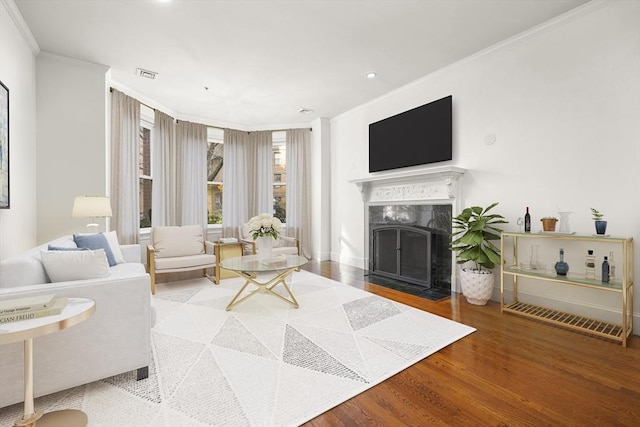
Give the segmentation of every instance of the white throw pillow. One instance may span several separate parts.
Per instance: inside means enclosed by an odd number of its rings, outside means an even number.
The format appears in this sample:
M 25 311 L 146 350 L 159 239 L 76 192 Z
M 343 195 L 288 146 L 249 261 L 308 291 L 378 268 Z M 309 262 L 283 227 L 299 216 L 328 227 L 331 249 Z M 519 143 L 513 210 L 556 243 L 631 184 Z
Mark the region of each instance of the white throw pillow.
M 117 264 L 125 263 L 126 261 L 121 250 L 116 231 L 111 231 L 104 234 L 108 242 L 114 256 L 115 260 Z
M 96 250 L 70 251 L 41 251 L 42 262 L 51 282 L 57 282 L 107 277 L 111 274 L 111 272 L 104 249 Z

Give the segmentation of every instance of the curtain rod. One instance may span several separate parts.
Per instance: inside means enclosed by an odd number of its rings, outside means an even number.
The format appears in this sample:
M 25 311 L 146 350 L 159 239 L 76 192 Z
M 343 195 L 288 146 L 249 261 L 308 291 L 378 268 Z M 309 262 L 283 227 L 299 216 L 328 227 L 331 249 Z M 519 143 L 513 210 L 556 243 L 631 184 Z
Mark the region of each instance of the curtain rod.
M 226 129 L 235 130 L 248 133 L 249 134 L 253 132 L 263 132 L 267 131 L 276 132 L 280 132 L 290 130 L 301 129 L 305 129 L 304 127 L 302 128 L 297 128 L 277 129 L 270 129 L 262 130 L 246 131 L 235 129 L 226 128 Z M 309 131 L 313 132 L 313 128 L 309 128 Z M 215 127 L 217 126 L 213 126 L 211 127 Z
M 133 98 L 135 99 L 141 104 L 153 110 L 154 111 L 156 111 L 156 108 L 153 107 L 141 101 L 140 102 L 137 98 Z M 112 93 L 114 89 L 113 87 L 110 87 L 110 93 Z M 122 93 L 126 95 L 126 96 L 130 96 L 123 92 L 120 93 Z
M 288 129 L 282 129 L 266 130 L 268 131 L 277 132 L 290 130 L 295 129 L 305 129 L 303 128 L 290 128 Z M 140 104 L 144 105 L 154 111 L 157 109 L 143 102 L 138 100 L 139 103 L 140 101 Z M 205 126 L 218 128 L 225 129 L 220 127 L 216 126 L 209 125 L 205 125 Z M 110 93 L 112 93 L 114 89 L 113 87 L 110 87 Z M 247 133 L 256 132 L 260 132 L 258 131 L 246 131 Z M 313 132 L 313 129 L 309 127 L 309 131 Z M 177 124 L 180 120 L 179 119 L 175 119 Z

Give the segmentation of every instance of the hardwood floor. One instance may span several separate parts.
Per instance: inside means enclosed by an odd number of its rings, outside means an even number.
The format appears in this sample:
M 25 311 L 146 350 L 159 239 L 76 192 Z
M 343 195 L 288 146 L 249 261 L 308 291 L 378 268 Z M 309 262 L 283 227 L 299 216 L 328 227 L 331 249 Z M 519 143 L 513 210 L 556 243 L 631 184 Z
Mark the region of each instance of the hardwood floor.
M 477 331 L 434 354 L 376 386 L 308 422 L 305 426 L 401 426 L 442 425 L 471 426 L 640 426 L 640 337 L 634 335 L 626 348 L 615 342 L 586 335 L 508 314 L 501 314 L 499 304 L 491 301 L 487 306 L 475 306 L 467 303 L 461 294 L 436 302 L 367 283 L 363 279 L 363 270 L 328 261 L 308 263 L 303 269 L 474 327 Z

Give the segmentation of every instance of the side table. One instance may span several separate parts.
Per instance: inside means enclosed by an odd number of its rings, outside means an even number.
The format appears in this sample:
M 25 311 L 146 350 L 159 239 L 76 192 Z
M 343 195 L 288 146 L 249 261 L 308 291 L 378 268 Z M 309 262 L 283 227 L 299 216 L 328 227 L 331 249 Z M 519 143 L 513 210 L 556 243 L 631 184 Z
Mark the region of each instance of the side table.
M 23 426 L 51 427 L 56 426 L 86 426 L 88 421 L 86 414 L 78 410 L 61 410 L 44 414 L 40 411 L 36 412 L 34 406 L 33 373 L 33 338 L 53 333 L 73 326 L 91 317 L 95 312 L 95 301 L 84 298 L 68 298 L 67 303 L 61 314 L 10 323 L 3 323 L 0 327 L 0 344 L 8 344 L 24 340 L 24 415 L 15 421 L 14 427 Z
M 221 267 L 221 262 L 226 259 L 234 257 L 238 257 L 243 255 L 243 243 L 239 242 L 228 243 L 214 242 L 214 255 L 216 256 L 215 277 L 215 283 L 219 284 L 221 279 L 231 277 L 235 277 L 235 274 Z

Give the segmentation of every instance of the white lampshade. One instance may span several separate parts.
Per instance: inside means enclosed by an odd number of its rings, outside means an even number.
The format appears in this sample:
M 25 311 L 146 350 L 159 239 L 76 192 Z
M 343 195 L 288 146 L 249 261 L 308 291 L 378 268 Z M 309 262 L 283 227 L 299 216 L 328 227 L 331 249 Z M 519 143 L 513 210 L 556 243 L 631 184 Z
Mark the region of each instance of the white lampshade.
M 112 217 L 112 212 L 109 198 L 100 196 L 77 196 L 75 198 L 72 213 L 72 217 L 79 218 L 87 218 L 108 217 Z

